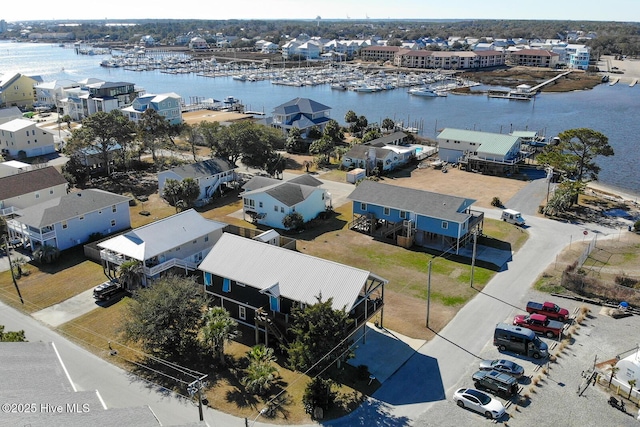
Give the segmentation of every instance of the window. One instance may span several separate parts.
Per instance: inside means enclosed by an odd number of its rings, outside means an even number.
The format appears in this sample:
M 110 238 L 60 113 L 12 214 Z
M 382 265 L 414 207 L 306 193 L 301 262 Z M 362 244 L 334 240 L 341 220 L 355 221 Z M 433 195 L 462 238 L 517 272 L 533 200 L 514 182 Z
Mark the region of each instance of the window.
M 277 212 L 278 212 L 278 206 L 274 205 L 274 211 Z
M 365 203 L 361 203 L 360 208 L 361 210 L 366 211 L 367 209 L 367 204 Z
M 385 216 L 389 216 L 390 214 L 390 208 L 386 207 L 384 207 L 384 214 Z
M 270 310 L 274 311 L 275 312 L 279 312 L 279 299 L 278 297 L 270 296 Z
M 115 212 L 117 211 L 117 209 L 116 205 L 112 205 L 112 212 L 116 213 Z
M 208 242 L 209 240 L 209 236 L 205 236 L 204 238 L 204 242 Z
M 229 279 L 228 278 L 224 278 L 223 280 L 223 284 L 222 291 L 225 292 L 230 292 L 231 290 L 231 283 Z
M 195 244 L 197 243 L 197 239 L 195 240 L 193 240 L 192 243 Z
M 246 308 L 243 306 L 239 306 L 239 311 L 238 315 L 241 320 L 246 320 Z
M 68 227 L 68 223 L 66 221 L 62 221 L 61 223 L 62 227 L 62 229 L 67 229 Z
M 407 212 L 405 211 L 400 211 L 400 215 L 399 213 L 400 218 L 405 219 L 407 219 L 408 215 L 407 217 Z
M 49 194 L 54 194 L 54 190 L 52 189 L 50 189 L 49 192 Z
M 280 207 L 280 212 L 283 213 L 284 213 L 284 207 Z
M 81 215 L 77 218 L 80 220 L 84 220 L 84 215 Z
M 35 194 L 35 198 L 37 199 L 41 196 L 40 195 L 37 191 Z
M 448 229 L 448 222 L 446 221 L 442 221 L 442 229 Z
M 251 207 L 255 207 L 255 201 L 252 199 L 244 198 L 244 205 L 247 206 Z
M 117 220 L 113 219 L 110 221 L 111 227 L 115 227 L 116 225 L 116 221 Z
M 262 208 L 263 208 L 263 203 L 261 200 L 259 203 L 259 207 Z

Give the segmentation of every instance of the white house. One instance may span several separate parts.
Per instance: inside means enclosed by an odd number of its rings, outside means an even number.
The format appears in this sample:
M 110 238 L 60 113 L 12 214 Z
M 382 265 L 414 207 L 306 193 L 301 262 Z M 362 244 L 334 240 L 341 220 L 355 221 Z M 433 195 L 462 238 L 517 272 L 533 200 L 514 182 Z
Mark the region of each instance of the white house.
M 181 124 L 183 121 L 181 107 L 181 97 L 175 93 L 168 93 L 164 94 L 148 94 L 142 95 L 135 99 L 132 104 L 121 109 L 126 117 L 137 124 L 145 111 L 150 108 L 154 110 L 172 125 Z
M 191 38 L 188 44 L 189 48 L 194 50 L 209 49 L 209 46 L 205 39 L 201 37 L 196 36 L 196 37 Z
M 190 271 L 194 271 L 222 235 L 226 224 L 204 218 L 194 210 L 190 209 L 135 229 L 105 241 L 98 244 L 105 271 L 108 275 L 115 273 L 118 267 L 128 260 L 136 260 L 141 262 L 144 275 L 141 284 L 146 285 L 149 279 L 156 278 L 163 272 L 175 267 Z
M 507 160 L 511 160 L 517 157 L 520 151 L 521 143 L 521 138 L 516 135 L 484 132 L 449 128 L 445 128 L 437 137 L 439 148 L 439 158 L 444 161 L 451 162 L 457 162 L 459 158 L 465 155 L 479 155 L 491 160 L 503 161 Z
M 7 221 L 10 234 L 20 240 L 25 247 L 29 246 L 32 251 L 43 245 L 53 246 L 60 250 L 64 250 L 87 242 L 91 236 L 96 234 L 109 235 L 130 228 L 129 197 L 124 196 L 97 189 L 88 189 L 82 191 L 63 195 L 35 205 L 16 211 L 16 216 Z
M 78 87 L 81 85 L 74 81 L 66 79 L 61 80 L 57 80 L 40 83 L 34 86 L 36 97 L 35 107 L 41 107 L 52 108 L 58 106 L 60 100 L 66 97 L 65 90 L 72 88 Z
M 162 195 L 164 188 L 167 179 L 171 179 L 181 181 L 187 178 L 193 178 L 200 187 L 200 193 L 195 205 L 205 205 L 215 195 L 216 191 L 222 191 L 223 185 L 232 182 L 236 180 L 235 170 L 237 166 L 231 164 L 227 160 L 219 158 L 214 158 L 192 164 L 178 166 L 169 170 L 158 172 L 158 178 L 159 194 Z
M 22 162 L 14 160 L 10 160 L 12 161 L 7 161 L 0 163 L 0 178 L 28 171 L 32 169 L 32 165 Z
M 6 123 L 0 125 L 0 148 L 3 155 L 20 158 L 35 157 L 55 152 L 54 138 L 53 134 L 41 128 L 37 127 L 34 121 L 23 119 L 15 119 Z
M 243 187 L 245 191 L 240 195 L 243 199 L 243 219 L 247 216 L 256 223 L 275 228 L 284 228 L 282 221 L 284 217 L 294 212 L 301 214 L 305 223 L 312 220 L 331 206 L 330 194 L 319 186 L 323 183 L 310 175 L 301 175 L 288 181 L 284 181 L 265 177 L 254 177 Z
M 22 118 L 23 114 L 21 110 L 15 106 L 11 106 L 13 107 L 0 108 L 0 124 L 8 122 L 12 120 Z

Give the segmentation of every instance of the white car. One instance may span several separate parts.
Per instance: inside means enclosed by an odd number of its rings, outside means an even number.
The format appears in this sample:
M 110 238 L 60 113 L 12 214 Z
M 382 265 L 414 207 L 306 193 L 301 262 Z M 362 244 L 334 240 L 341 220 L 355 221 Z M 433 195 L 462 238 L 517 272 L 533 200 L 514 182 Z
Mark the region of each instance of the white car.
M 457 405 L 463 408 L 467 408 L 480 413 L 491 419 L 500 419 L 505 413 L 505 409 L 502 403 L 483 392 L 472 388 L 461 388 L 454 393 L 453 398 Z

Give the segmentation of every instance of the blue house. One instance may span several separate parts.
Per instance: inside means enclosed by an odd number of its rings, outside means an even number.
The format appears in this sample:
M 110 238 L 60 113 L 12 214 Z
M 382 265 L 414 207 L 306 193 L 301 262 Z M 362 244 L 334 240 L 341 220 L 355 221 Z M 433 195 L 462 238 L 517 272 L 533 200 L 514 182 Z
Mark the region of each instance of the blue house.
M 241 195 L 243 199 L 243 216 L 248 215 L 253 222 L 275 228 L 284 228 L 282 221 L 284 217 L 294 212 L 300 213 L 305 222 L 312 220 L 331 206 L 331 200 L 328 192 L 319 186 L 323 183 L 310 175 L 301 175 L 288 181 L 284 181 L 266 177 L 254 177 L 243 187 L 244 191 Z
M 93 234 L 109 235 L 131 227 L 129 204 L 130 197 L 124 196 L 97 189 L 88 189 L 82 191 L 71 193 L 16 211 L 15 217 L 7 221 L 12 236 L 16 236 L 25 247 L 29 246 L 32 251 L 43 245 L 53 246 L 61 251 L 87 242 Z
M 280 105 L 274 108 L 272 120 L 270 124 L 287 132 L 294 127 L 298 128 L 304 137 L 309 129 L 316 125 L 322 132 L 330 118 L 330 112 L 331 108 L 320 103 L 307 98 L 299 98 L 299 97 Z
M 474 233 L 482 233 L 484 213 L 469 209 L 475 200 L 420 190 L 401 187 L 366 180 L 361 182 L 348 197 L 353 203 L 353 220 L 350 228 L 384 239 L 389 239 L 401 246 L 408 247 L 414 245 L 432 247 L 459 253 L 459 249 L 467 244 Z

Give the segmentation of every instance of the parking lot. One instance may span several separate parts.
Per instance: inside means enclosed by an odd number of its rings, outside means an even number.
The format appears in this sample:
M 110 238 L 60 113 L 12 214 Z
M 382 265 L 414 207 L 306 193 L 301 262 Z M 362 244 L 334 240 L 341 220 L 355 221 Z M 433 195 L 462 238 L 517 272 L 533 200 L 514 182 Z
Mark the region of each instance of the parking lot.
M 580 396 L 577 390 L 585 388 L 588 375 L 596 364 L 613 359 L 618 355 L 623 358 L 637 349 L 637 332 L 640 328 L 640 315 L 617 319 L 602 313 L 602 307 L 561 298 L 550 299 L 571 312 L 575 309 L 585 305 L 592 310 L 572 336 L 571 344 L 564 349 L 555 363 L 549 362 L 539 365 L 533 360 L 511 353 L 501 353 L 489 341 L 479 356 L 483 359 L 507 358 L 525 367 L 525 375 L 520 381 L 520 397 L 529 397 L 519 401 L 517 397 L 508 400 L 498 397 L 507 407 L 507 414 L 496 423 L 512 426 L 544 426 L 553 425 L 576 426 L 634 426 L 640 424 L 636 419 L 638 412 L 636 405 L 626 401 L 626 408 L 633 416 L 627 415 L 607 404 L 610 394 L 600 385 L 588 386 Z M 453 389 L 446 391 L 447 400 L 435 403 L 427 413 L 420 417 L 416 425 L 425 426 L 437 425 L 442 426 L 479 425 L 493 422 L 474 412 L 457 407 L 451 396 L 460 387 L 474 387 L 471 377 L 478 367 L 476 363 L 467 368 L 466 374 Z M 547 295 L 531 290 L 527 295 L 529 299 L 542 302 L 551 298 Z M 559 346 L 553 347 L 554 341 L 542 338 L 550 346 L 550 354 L 557 354 Z M 514 310 L 507 322 L 513 319 L 513 315 L 522 313 Z M 627 396 L 627 391 L 621 391 L 622 396 Z M 608 376 L 602 380 L 606 386 Z

